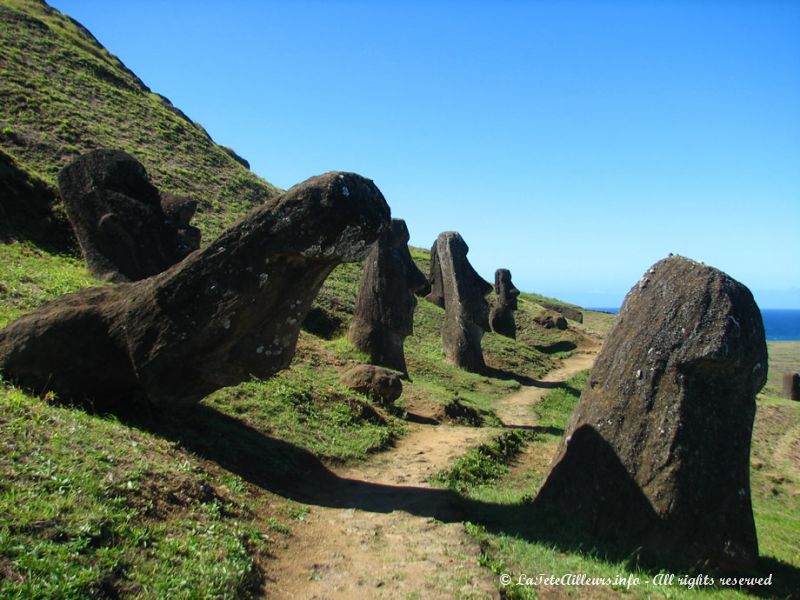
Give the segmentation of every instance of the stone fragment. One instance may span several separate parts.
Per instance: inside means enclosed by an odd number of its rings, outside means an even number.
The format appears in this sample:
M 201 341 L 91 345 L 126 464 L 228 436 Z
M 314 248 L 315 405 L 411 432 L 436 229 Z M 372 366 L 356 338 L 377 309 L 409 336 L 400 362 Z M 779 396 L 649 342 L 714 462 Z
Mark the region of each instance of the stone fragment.
M 84 400 L 111 410 L 121 408 L 132 399 L 145 399 L 158 407 L 190 406 L 217 389 L 257 377 L 268 378 L 291 363 L 301 323 L 324 280 L 338 263 L 360 261 L 391 219 L 388 205 L 373 182 L 351 173 L 330 173 L 309 179 L 254 210 L 209 245 L 163 273 L 138 282 L 87 289 L 56 300 L 15 321 L 0 332 L 0 365 L 5 377 L 40 394 L 52 390 L 63 399 Z
M 555 328 L 561 330 L 565 330 L 569 327 L 566 318 L 557 312 L 550 310 L 546 310 L 538 315 L 532 320 L 547 329 Z
M 443 346 L 446 360 L 468 371 L 478 373 L 484 371 L 485 367 L 481 346 L 481 340 L 484 333 L 490 330 L 488 318 L 488 305 L 485 296 L 492 290 L 492 286 L 477 274 L 467 259 L 468 247 L 458 232 L 444 232 L 438 236 L 431 253 L 431 293 L 425 298 L 446 309 L 445 322 L 442 332 Z
M 518 308 L 518 297 L 520 292 L 513 284 L 511 280 L 511 272 L 507 269 L 497 269 L 495 275 L 495 288 L 496 300 L 491 312 L 490 319 L 491 328 L 496 333 L 514 339 L 516 338 L 516 325 L 513 312 Z
M 755 564 L 758 554 L 749 483 L 750 442 L 755 411 L 755 396 L 767 379 L 767 351 L 761 314 L 749 290 L 721 271 L 676 255 L 657 262 L 629 293 L 601 351 L 535 502 L 586 524 L 598 536 L 631 542 L 654 556 L 667 555 L 687 562 L 737 570 Z
M 378 240 L 365 261 L 353 318 L 348 335 L 354 345 L 369 355 L 371 363 L 384 366 L 407 374 L 403 345 L 405 338 L 413 333 L 413 317 L 416 300 L 414 292 L 427 284 L 427 280 L 412 259 L 408 249 L 409 234 L 405 221 L 393 218 L 391 226 Z
M 344 385 L 356 391 L 367 395 L 376 401 L 389 405 L 402 395 L 403 386 L 399 374 L 386 368 L 373 365 L 358 365 L 343 374 L 340 380 Z
M 121 151 L 105 149 L 97 149 L 82 155 L 60 171 L 58 179 L 60 193 L 89 269 L 96 277 L 119 282 L 140 280 L 161 272 L 181 260 L 193 250 L 199 247 L 199 230 L 187 224 L 197 205 L 192 201 L 167 196 L 164 204 L 169 214 L 165 214 L 160 193 L 150 181 L 144 168 L 135 158 Z
M 541 300 L 536 302 L 542 306 L 542 307 L 556 312 L 571 320 L 581 323 L 583 322 L 583 313 L 576 308 L 556 303 L 543 300 Z
M 782 380 L 783 397 L 792 400 L 800 400 L 800 373 L 784 373 Z

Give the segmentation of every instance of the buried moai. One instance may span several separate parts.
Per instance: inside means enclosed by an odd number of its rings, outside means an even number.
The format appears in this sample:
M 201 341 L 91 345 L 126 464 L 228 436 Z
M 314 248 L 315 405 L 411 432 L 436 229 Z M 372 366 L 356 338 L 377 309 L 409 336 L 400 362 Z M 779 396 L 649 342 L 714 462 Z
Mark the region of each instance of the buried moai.
M 407 374 L 403 345 L 405 338 L 413 333 L 413 314 L 417 302 L 414 293 L 427 285 L 427 279 L 414 263 L 408 249 L 409 234 L 405 221 L 392 218 L 391 227 L 384 231 L 366 258 L 353 318 L 348 335 L 354 345 L 369 355 L 371 363 L 388 367 Z
M 486 370 L 480 343 L 484 333 L 490 331 L 488 316 L 488 305 L 485 296 L 492 290 L 492 286 L 478 275 L 467 259 L 468 247 L 458 232 L 445 232 L 439 235 L 431 251 L 431 271 L 430 278 L 431 290 L 426 299 L 446 309 L 445 320 L 442 332 L 443 348 L 446 360 L 468 371 L 478 373 Z
M 254 210 L 209 245 L 163 273 L 138 282 L 87 289 L 56 300 L 15 321 L 0 332 L 0 367 L 6 377 L 40 394 L 52 390 L 63 399 L 86 400 L 101 408 L 120 409 L 131 400 L 145 399 L 157 407 L 190 406 L 217 389 L 256 377 L 266 378 L 291 364 L 301 323 L 324 280 L 338 263 L 360 261 L 391 220 L 389 208 L 374 182 L 352 173 L 329 173 L 305 181 Z
M 535 502 L 540 507 L 553 509 L 587 525 L 596 535 L 644 548 L 644 554 L 728 569 L 753 566 L 758 554 L 749 483 L 749 457 L 756 395 L 767 379 L 767 351 L 761 314 L 749 290 L 723 272 L 677 255 L 656 263 L 630 291 L 600 353 Z
M 141 280 L 161 272 L 185 258 L 191 252 L 199 248 L 200 230 L 188 224 L 197 206 L 196 201 L 160 193 L 150 181 L 144 168 L 134 157 L 120 151 L 99 148 L 82 155 L 65 167 L 58 175 L 59 190 L 90 272 L 99 278 L 120 282 Z
M 800 373 L 784 373 L 782 379 L 782 387 L 783 397 L 791 400 L 800 401 Z
M 492 330 L 496 333 L 514 339 L 516 338 L 516 325 L 513 312 L 517 310 L 519 291 L 513 284 L 511 280 L 511 272 L 507 269 L 497 269 L 495 275 L 495 287 L 496 299 L 490 315 L 490 322 Z

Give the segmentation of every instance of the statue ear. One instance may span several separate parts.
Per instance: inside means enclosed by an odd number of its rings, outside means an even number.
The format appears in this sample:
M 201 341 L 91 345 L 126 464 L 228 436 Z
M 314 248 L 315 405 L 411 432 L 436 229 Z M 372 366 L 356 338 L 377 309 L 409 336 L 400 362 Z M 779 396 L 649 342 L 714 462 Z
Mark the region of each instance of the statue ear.
M 118 242 L 121 241 L 129 248 L 135 247 L 135 242 L 128 231 L 123 226 L 119 218 L 116 213 L 111 212 L 104 215 L 98 222 L 98 226 L 103 235 Z
M 112 236 L 118 235 L 119 231 L 121 227 L 118 216 L 112 212 L 102 216 L 98 222 L 98 226 L 101 232 L 107 235 Z

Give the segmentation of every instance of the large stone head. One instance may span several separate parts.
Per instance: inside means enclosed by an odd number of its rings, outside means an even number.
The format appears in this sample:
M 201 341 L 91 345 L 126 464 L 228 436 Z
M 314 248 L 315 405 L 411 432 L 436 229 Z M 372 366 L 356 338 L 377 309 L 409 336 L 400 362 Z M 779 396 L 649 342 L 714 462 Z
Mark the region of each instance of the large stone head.
M 511 272 L 507 269 L 497 269 L 495 275 L 495 292 L 497 296 L 498 304 L 510 310 L 518 310 L 518 305 L 517 299 L 520 293 L 518 289 L 513 284 L 511 278 Z
M 486 295 L 492 290 L 492 286 L 478 275 L 467 259 L 468 247 L 464 240 L 458 232 L 444 232 L 437 238 L 437 250 L 439 266 L 444 287 L 445 308 L 450 310 L 450 303 L 456 303 L 461 317 L 473 323 L 485 331 L 490 331 L 488 316 L 489 310 Z

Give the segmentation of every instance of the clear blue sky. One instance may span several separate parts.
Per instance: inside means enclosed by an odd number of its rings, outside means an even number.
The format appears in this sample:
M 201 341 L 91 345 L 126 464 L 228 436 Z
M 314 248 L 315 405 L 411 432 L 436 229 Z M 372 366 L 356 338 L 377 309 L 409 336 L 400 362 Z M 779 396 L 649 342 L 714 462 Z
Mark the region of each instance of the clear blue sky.
M 800 307 L 800 1 L 727 1 L 373 2 L 231 2 L 54 0 L 53 5 L 82 22 L 155 91 L 164 94 L 220 142 L 237 150 L 259 175 L 284 188 L 326 170 L 352 170 L 376 180 L 397 217 L 407 219 L 413 244 L 429 248 L 439 231 L 459 230 L 469 245 L 472 264 L 490 282 L 496 267 L 510 267 L 517 287 L 590 306 L 616 306 L 649 265 L 673 251 L 721 268 L 750 287 L 762 307 Z

